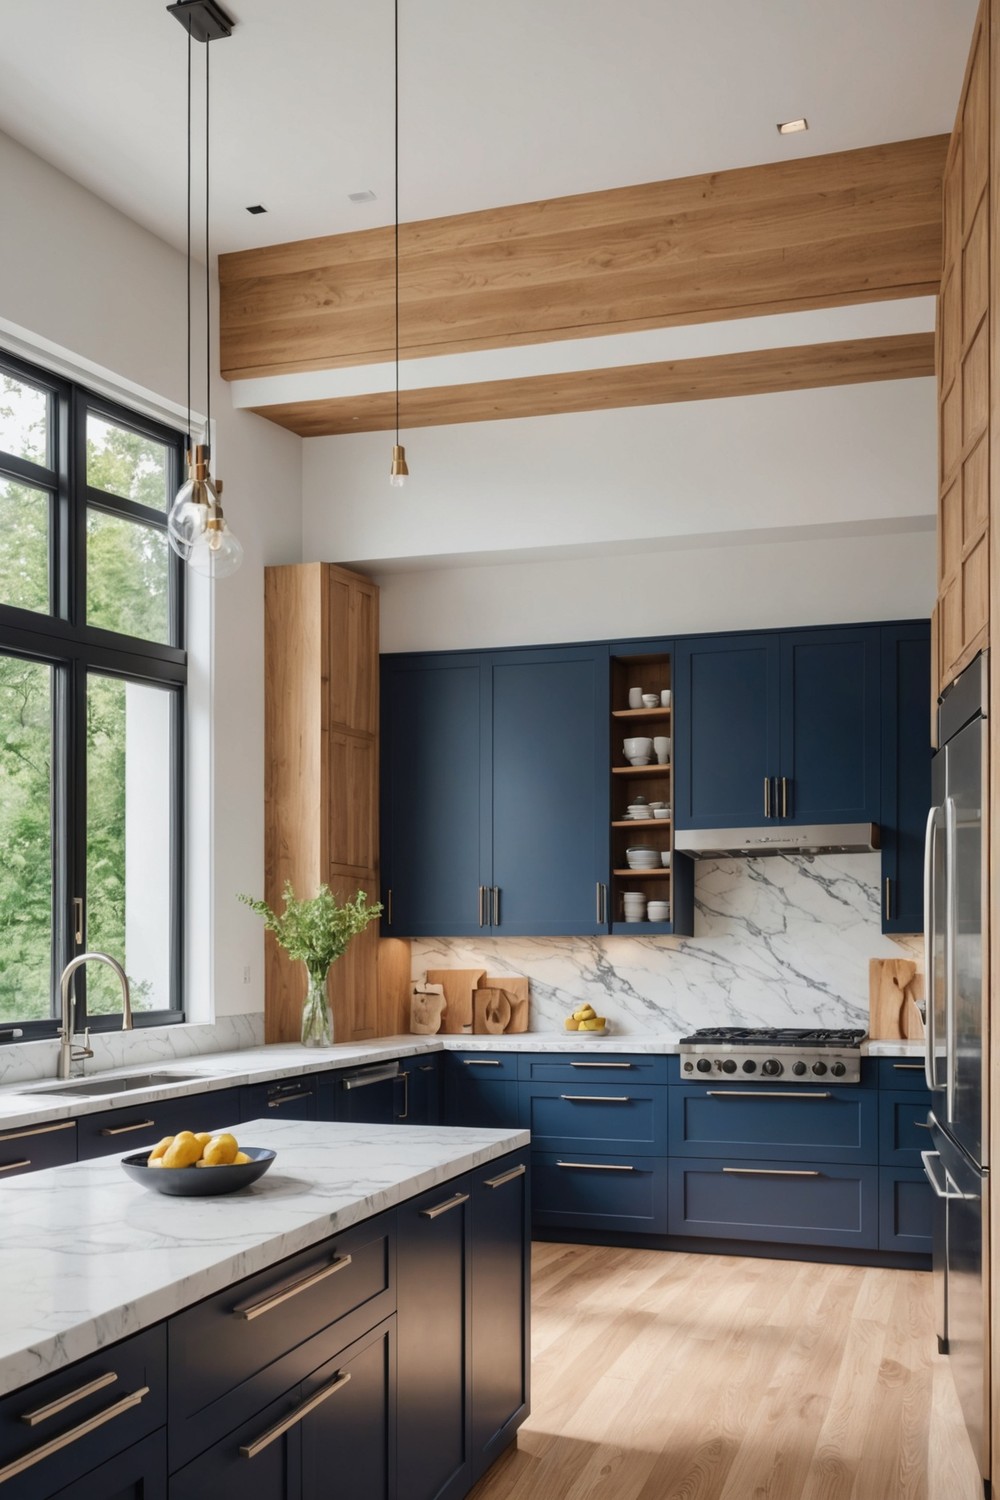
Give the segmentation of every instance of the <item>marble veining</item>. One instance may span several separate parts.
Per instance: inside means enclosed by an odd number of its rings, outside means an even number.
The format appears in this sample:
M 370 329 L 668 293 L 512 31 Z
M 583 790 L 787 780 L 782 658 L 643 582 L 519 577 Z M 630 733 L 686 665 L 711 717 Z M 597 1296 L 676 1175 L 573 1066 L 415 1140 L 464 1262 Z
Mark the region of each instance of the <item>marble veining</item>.
M 639 925 L 635 936 L 416 940 L 413 944 L 413 975 L 420 979 L 429 967 L 486 967 L 490 975 L 523 974 L 531 979 L 532 1029 L 555 1031 L 573 1006 L 588 1001 L 611 1020 L 618 1036 L 669 1031 L 676 1036 L 708 1025 L 868 1026 L 868 960 L 873 957 L 911 956 L 913 944 L 880 933 L 880 863 L 878 854 L 792 855 L 753 859 L 701 860 L 696 865 L 694 938 L 643 936 Z
M 528 1143 L 528 1132 L 428 1127 L 352 1125 L 269 1119 L 248 1122 L 239 1129 L 245 1143 L 275 1147 L 278 1157 L 270 1171 L 251 1188 L 236 1195 L 209 1199 L 176 1199 L 152 1194 L 127 1178 L 113 1156 L 25 1176 L 5 1183 L 0 1231 L 0 1279 L 4 1287 L 4 1316 L 0 1326 L 0 1394 L 4 1394 L 87 1355 L 373 1215 Z

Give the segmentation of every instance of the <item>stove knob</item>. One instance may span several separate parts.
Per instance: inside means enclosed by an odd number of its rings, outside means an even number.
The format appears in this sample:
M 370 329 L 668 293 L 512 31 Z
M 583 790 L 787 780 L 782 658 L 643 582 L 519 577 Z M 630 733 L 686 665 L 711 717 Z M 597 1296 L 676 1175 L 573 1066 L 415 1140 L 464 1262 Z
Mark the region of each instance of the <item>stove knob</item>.
M 764 1075 L 771 1077 L 778 1076 L 782 1071 L 782 1063 L 774 1058 L 765 1060 L 762 1064 L 761 1070 Z
M 752 1073 L 756 1072 L 757 1065 L 755 1060 L 751 1059 L 747 1059 L 743 1064 L 743 1071 L 747 1073 Z
M 712 1064 L 710 1060 L 706 1058 L 699 1058 L 696 1065 L 699 1072 L 706 1073 L 710 1072 L 712 1068 Z
M 819 1076 L 825 1075 L 827 1071 L 827 1064 L 821 1061 L 816 1061 L 812 1066 L 812 1072 Z
M 683 1063 L 683 1071 L 690 1073 L 694 1068 L 693 1064 L 689 1059 Z
M 722 1070 L 726 1073 L 731 1074 L 735 1072 L 737 1068 L 737 1063 L 731 1058 L 727 1058 L 721 1063 Z
M 805 1062 L 798 1061 L 793 1064 L 792 1071 L 796 1076 L 801 1076 L 806 1073 L 807 1070 Z
M 842 1077 L 847 1073 L 846 1065 L 841 1061 L 835 1061 L 831 1066 L 830 1071 L 833 1076 Z

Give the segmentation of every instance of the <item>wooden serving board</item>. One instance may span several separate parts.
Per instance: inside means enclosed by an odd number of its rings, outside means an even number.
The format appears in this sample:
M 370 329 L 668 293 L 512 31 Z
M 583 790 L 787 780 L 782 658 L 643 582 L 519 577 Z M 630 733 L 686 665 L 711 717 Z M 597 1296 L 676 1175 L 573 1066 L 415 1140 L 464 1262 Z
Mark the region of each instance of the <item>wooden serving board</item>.
M 471 1034 L 473 1030 L 473 992 L 484 978 L 486 971 L 482 969 L 429 969 L 426 974 L 426 983 L 430 985 L 442 985 L 447 1008 L 443 1015 L 441 1030 L 443 1034 Z
M 525 977 L 502 976 L 504 977 L 485 977 L 480 982 L 479 990 L 502 991 L 505 995 L 510 1007 L 510 1017 L 503 1029 L 507 1034 L 522 1033 L 528 1031 L 530 995 L 530 981 Z M 475 1030 L 486 1032 L 494 1030 L 493 1026 L 480 1025 L 477 1006 Z
M 914 961 L 901 959 L 871 959 L 869 967 L 870 1006 L 869 1035 L 874 1039 L 890 1040 L 901 1039 L 921 1040 L 924 1036 L 924 1024 L 915 1003 L 922 981 Z

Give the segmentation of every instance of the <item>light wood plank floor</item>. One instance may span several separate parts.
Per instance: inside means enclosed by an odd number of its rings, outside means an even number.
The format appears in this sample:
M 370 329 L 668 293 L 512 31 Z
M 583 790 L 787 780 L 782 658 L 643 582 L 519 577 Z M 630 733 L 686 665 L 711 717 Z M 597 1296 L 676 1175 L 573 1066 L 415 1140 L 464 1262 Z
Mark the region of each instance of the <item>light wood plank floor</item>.
M 878 1269 L 538 1243 L 533 1256 L 533 1413 L 512 1447 L 473 1491 L 474 1500 L 981 1500 L 982 1492 L 945 1362 L 935 1352 L 930 1275 Z

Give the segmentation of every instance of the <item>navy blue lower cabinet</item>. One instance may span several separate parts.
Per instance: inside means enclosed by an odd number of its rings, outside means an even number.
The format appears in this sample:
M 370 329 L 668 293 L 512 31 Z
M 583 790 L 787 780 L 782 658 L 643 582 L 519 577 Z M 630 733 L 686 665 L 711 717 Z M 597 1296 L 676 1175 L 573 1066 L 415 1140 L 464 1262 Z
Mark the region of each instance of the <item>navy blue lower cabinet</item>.
M 11 1129 L 0 1134 L 0 1173 L 4 1179 L 29 1172 L 77 1161 L 76 1121 L 70 1120 Z
M 471 1052 L 447 1054 L 445 1058 L 444 1093 L 444 1124 L 490 1128 L 517 1127 L 518 1121 L 517 1054 L 493 1055 Z
M 882 626 L 882 810 L 881 825 L 882 931 L 888 933 L 913 933 L 923 931 L 923 861 L 925 824 L 931 801 L 931 754 L 928 700 L 931 677 L 929 620 Z
M 932 1251 L 934 1195 L 922 1168 L 890 1166 L 880 1168 L 879 1247 L 881 1251 L 903 1252 L 930 1255 Z
M 879 1094 L 879 1161 L 882 1166 L 907 1166 L 921 1169 L 920 1152 L 929 1149 L 929 1133 L 927 1117 L 930 1106 L 930 1095 L 922 1091 L 910 1090 L 884 1091 Z
M 301 1434 L 294 1416 L 304 1403 L 301 1388 L 296 1386 L 222 1438 L 192 1462 L 171 1475 L 169 1483 L 169 1500 L 248 1500 L 301 1500 Z
M 166 1432 L 162 1430 L 103 1463 L 99 1467 L 51 1495 L 48 1500 L 105 1500 L 167 1500 Z M 36 1491 L 33 1500 L 42 1500 L 42 1496 Z
M 925 1107 L 929 1107 L 930 1097 L 927 1087 L 923 1060 L 918 1058 L 877 1058 L 878 1085 L 881 1090 L 899 1090 L 918 1091 L 924 1095 Z
M 262 1118 L 285 1118 L 314 1120 L 318 1117 L 318 1078 L 314 1075 L 245 1086 L 240 1090 L 240 1121 Z
M 395 1495 L 395 1319 L 389 1321 L 318 1370 L 301 1386 L 306 1415 L 301 1423 L 301 1500 L 328 1500 L 332 1493 L 340 1500 L 392 1500 Z
M 473 1204 L 472 1288 L 472 1438 L 473 1480 L 477 1480 L 510 1442 L 529 1411 L 530 1329 L 530 1234 L 531 1198 L 527 1151 L 488 1166 L 476 1173 Z
M 522 1125 L 531 1131 L 533 1147 L 540 1152 L 589 1152 L 626 1151 L 634 1155 L 666 1156 L 667 1143 L 668 1089 L 654 1085 L 636 1084 L 617 1075 L 603 1083 L 577 1081 L 574 1077 L 564 1084 L 520 1083 L 520 1115 Z
M 356 1068 L 339 1070 L 320 1079 L 318 1108 L 320 1117 L 348 1123 L 391 1124 L 396 1120 L 399 1102 L 402 1098 L 398 1063 L 393 1059 L 390 1063 L 377 1063 Z
M 563 1153 L 534 1152 L 532 1156 L 532 1215 L 535 1225 L 552 1228 L 660 1234 L 667 1233 L 667 1161 L 660 1156 L 611 1154 L 576 1150 Z
M 397 1085 L 397 1096 L 395 1120 L 400 1123 L 409 1123 L 417 1125 L 437 1125 L 440 1121 L 441 1072 L 439 1054 L 432 1054 L 407 1058 L 400 1060 L 400 1081 Z
M 670 1152 L 672 1156 L 746 1158 L 765 1157 L 768 1161 L 803 1160 L 810 1162 L 877 1163 L 877 1093 L 873 1089 L 833 1086 L 828 1089 L 810 1086 L 740 1087 L 686 1085 L 670 1089 Z
M 573 1082 L 666 1084 L 677 1081 L 677 1057 L 648 1054 L 608 1053 L 602 1048 L 599 1055 L 583 1052 L 569 1056 L 565 1054 L 520 1054 L 518 1076 L 522 1082 L 559 1083 Z
M 151 1147 L 165 1135 L 175 1134 L 184 1129 L 211 1131 L 235 1124 L 240 1117 L 240 1094 L 246 1091 L 233 1088 L 206 1092 L 144 1105 L 131 1105 L 80 1116 L 77 1121 L 77 1147 L 80 1160 Z
M 473 1474 L 468 1330 L 471 1310 L 471 1240 L 473 1179 L 459 1177 L 402 1204 L 397 1210 L 397 1378 L 400 1395 L 397 1417 L 397 1500 L 459 1500 L 471 1487 Z
M 878 1242 L 878 1167 L 830 1163 L 817 1167 L 806 1161 L 777 1163 L 765 1160 L 697 1161 L 681 1158 L 670 1160 L 669 1217 L 670 1235 L 873 1250 Z

